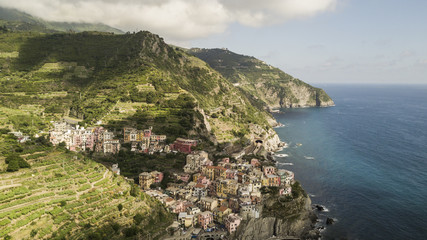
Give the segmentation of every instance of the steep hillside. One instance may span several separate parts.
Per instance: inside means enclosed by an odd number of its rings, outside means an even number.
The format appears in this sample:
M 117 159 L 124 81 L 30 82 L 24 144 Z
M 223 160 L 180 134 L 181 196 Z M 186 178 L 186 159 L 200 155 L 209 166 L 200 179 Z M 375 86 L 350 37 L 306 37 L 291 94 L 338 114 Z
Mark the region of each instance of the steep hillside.
M 0 76 L 0 105 L 1 115 L 18 117 L 27 114 L 44 123 L 65 116 L 70 116 L 83 119 L 82 124 L 93 124 L 97 122 L 118 130 L 129 125 L 141 128 L 153 125 L 155 133 L 166 134 L 172 137 L 203 136 L 213 141 L 225 142 L 246 141 L 243 135 L 248 139 L 262 136 L 267 137 L 270 126 L 274 121 L 269 114 L 252 106 L 247 97 L 220 74 L 198 58 L 189 55 L 177 48 L 170 47 L 158 36 L 147 32 L 119 35 L 95 32 L 48 34 L 7 32 L 0 35 L 0 62 L 2 69 Z M 6 116 L 4 124 L 16 129 L 18 124 Z M 32 124 L 26 124 L 23 131 L 36 131 Z
M 6 8 L 0 7 L 0 25 L 4 26 L 11 30 L 16 31 L 37 31 L 41 32 L 74 31 L 76 32 L 91 31 L 112 32 L 118 34 L 122 34 L 124 31 L 99 23 L 100 24 L 80 23 L 58 22 L 45 21 L 39 18 L 35 17 L 23 12 L 13 9 Z
M 285 73 L 279 69 L 271 66 L 262 61 L 252 57 L 237 54 L 226 49 L 201 49 L 195 48 L 187 51 L 195 56 L 207 62 L 213 68 L 219 72 L 242 90 L 249 97 L 253 96 L 253 102 L 268 108 L 277 108 L 325 106 L 330 106 L 334 105 L 332 99 L 321 89 L 313 87 L 308 84 Z
M 134 237 L 138 234 L 145 235 L 149 234 L 153 237 L 164 235 L 164 230 L 172 221 L 172 217 L 158 201 L 140 192 L 138 186 L 133 186 L 121 176 L 117 176 L 103 166 L 78 154 L 70 153 L 46 147 L 43 152 L 21 153 L 21 157 L 25 159 L 30 164 L 30 168 L 21 169 L 17 172 L 4 172 L 0 168 L 0 238 L 11 239 L 124 239 L 128 237 Z M 4 158 L 0 156 L 0 166 L 3 166 Z

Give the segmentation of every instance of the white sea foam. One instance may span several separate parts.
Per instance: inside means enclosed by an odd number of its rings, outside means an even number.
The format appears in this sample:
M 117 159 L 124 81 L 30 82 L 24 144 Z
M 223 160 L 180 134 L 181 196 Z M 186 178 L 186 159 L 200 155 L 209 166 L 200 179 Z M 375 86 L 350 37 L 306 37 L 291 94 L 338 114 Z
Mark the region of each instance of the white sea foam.
M 284 163 L 276 163 L 279 165 L 290 165 L 291 166 L 295 164 L 287 162 L 286 162 Z
M 276 157 L 287 157 L 290 155 L 286 154 L 275 154 Z

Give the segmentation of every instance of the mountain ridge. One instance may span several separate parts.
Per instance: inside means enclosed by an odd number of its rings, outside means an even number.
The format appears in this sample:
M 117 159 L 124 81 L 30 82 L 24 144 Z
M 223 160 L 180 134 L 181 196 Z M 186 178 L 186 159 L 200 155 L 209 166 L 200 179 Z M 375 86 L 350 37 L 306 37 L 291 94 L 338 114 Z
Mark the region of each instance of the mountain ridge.
M 228 50 L 216 48 L 212 49 L 193 48 L 186 51 L 191 54 L 207 62 L 211 67 L 219 72 L 237 87 L 241 89 L 248 96 L 254 97 L 253 101 L 257 102 L 267 109 L 302 107 L 325 107 L 334 105 L 333 101 L 326 93 L 323 89 L 316 88 L 258 59 L 254 57 L 238 54 Z
M 71 22 L 65 22 L 47 21 L 15 9 L 9 8 L 0 7 L 0 24 L 6 27 L 11 30 L 18 31 L 34 31 L 34 30 L 48 33 L 59 32 L 74 31 L 76 32 L 91 31 L 112 32 L 118 34 L 123 34 L 124 32 L 122 30 L 115 28 L 109 26 L 101 23 L 97 23 Z

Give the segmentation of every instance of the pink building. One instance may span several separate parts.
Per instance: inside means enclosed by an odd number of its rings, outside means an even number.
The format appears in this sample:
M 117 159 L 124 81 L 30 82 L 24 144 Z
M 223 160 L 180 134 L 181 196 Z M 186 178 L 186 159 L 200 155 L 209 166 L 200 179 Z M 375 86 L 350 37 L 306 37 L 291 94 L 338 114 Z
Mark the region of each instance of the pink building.
M 225 225 L 229 233 L 236 231 L 237 227 L 240 225 L 242 218 L 236 214 L 234 212 L 233 214 L 229 214 L 225 220 Z
M 177 200 L 179 201 L 177 201 L 171 206 L 172 212 L 176 213 L 185 212 L 186 208 L 186 204 L 185 201 Z
M 92 151 L 94 150 L 95 144 L 95 137 L 92 133 L 91 135 L 87 135 L 86 138 L 86 149 L 88 149 Z
M 258 159 L 253 158 L 252 160 L 251 158 L 251 165 L 254 167 L 260 166 L 260 163 Z
M 207 211 L 200 213 L 198 217 L 198 222 L 201 227 L 205 230 L 207 229 L 209 224 L 213 222 L 213 216 L 212 212 L 208 211 Z
M 198 176 L 197 182 L 198 184 L 209 185 L 210 185 L 210 179 L 203 175 L 199 177 Z
M 153 178 L 155 183 L 159 183 L 163 180 L 163 176 L 164 176 L 162 172 L 154 171 L 149 174 L 151 174 Z
M 269 175 L 275 175 L 276 173 L 276 168 L 272 166 L 265 166 L 263 169 L 264 173 L 266 176 Z
M 234 170 L 228 169 L 226 171 L 226 178 L 229 179 L 234 179 L 236 175 L 236 172 Z
M 144 132 L 144 137 L 149 138 L 150 138 L 152 133 L 151 130 L 152 129 L 145 129 Z

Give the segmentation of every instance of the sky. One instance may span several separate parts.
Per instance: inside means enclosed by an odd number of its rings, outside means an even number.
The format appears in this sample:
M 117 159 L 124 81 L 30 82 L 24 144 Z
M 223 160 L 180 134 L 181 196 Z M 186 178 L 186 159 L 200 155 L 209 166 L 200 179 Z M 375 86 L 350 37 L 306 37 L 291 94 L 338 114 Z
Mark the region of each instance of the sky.
M 127 31 L 148 30 L 161 36 L 169 43 L 186 47 L 219 48 L 225 47 L 234 52 L 256 57 L 306 82 L 313 84 L 335 83 L 412 84 L 427 84 L 427 1 L 421 0 L 255 0 L 36 0 L 0 0 L 0 6 L 15 8 L 46 20 L 103 23 Z

